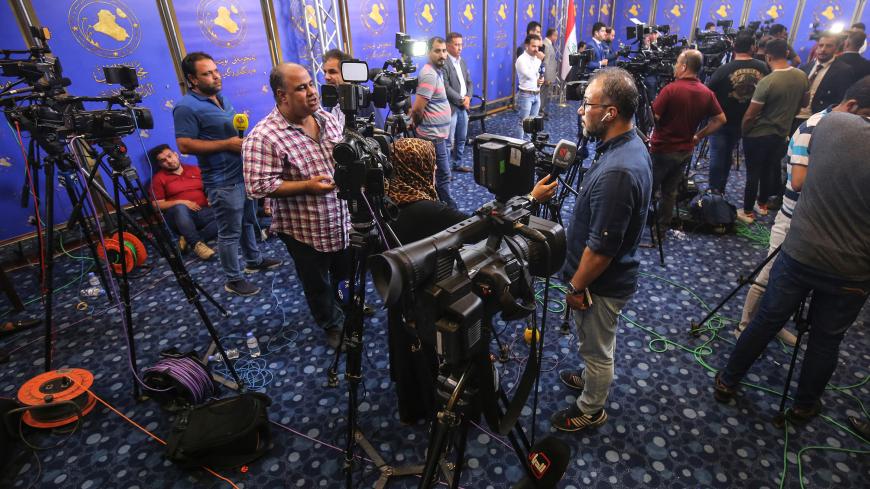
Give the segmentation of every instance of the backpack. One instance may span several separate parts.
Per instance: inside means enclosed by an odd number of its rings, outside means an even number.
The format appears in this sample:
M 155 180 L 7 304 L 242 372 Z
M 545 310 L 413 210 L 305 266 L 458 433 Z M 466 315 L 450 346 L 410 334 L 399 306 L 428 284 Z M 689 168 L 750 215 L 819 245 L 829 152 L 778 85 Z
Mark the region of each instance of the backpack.
M 264 394 L 247 392 L 237 396 L 214 401 L 195 407 L 188 408 L 178 413 L 167 442 L 166 456 L 169 460 L 187 468 L 207 466 L 213 469 L 228 469 L 247 464 L 258 458 L 267 451 L 270 441 L 269 422 L 266 409 L 271 403 L 271 399 Z
M 733 228 L 736 218 L 736 207 L 729 203 L 725 199 L 720 193 L 708 190 L 692 198 L 689 207 L 689 212 L 692 220 L 701 226 L 707 228 L 711 231 L 718 234 L 724 233 Z

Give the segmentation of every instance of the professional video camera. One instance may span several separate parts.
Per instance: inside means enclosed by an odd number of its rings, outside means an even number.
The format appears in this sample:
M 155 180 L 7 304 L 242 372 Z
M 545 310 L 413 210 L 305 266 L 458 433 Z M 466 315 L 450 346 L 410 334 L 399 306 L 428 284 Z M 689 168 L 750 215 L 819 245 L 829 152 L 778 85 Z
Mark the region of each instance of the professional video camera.
M 667 35 L 670 31 L 670 26 L 666 24 L 654 26 L 648 26 L 642 23 L 638 23 L 626 28 L 626 36 L 628 40 L 643 43 L 645 36 L 654 32 L 657 32 L 663 35 Z
M 722 32 L 718 32 L 702 31 L 696 27 L 695 40 L 695 48 L 703 54 L 703 65 L 702 70 L 699 74 L 702 79 L 711 74 L 720 66 L 729 61 L 733 50 L 734 42 L 737 32 L 732 28 L 733 24 L 733 20 L 727 19 L 717 21 L 717 26 L 722 28 Z
M 593 52 L 589 50 L 569 54 L 569 64 L 571 68 L 568 79 L 565 84 L 565 95 L 567 100 L 579 101 L 583 99 L 587 85 L 588 86 L 590 74 L 586 70 L 588 63 L 592 61 Z
M 410 119 L 407 114 L 411 104 L 410 95 L 416 90 L 418 79 L 409 75 L 417 70 L 412 58 L 422 56 L 427 53 L 427 45 L 425 41 L 412 40 L 409 35 L 400 32 L 396 34 L 395 46 L 402 56 L 385 61 L 383 68 L 372 73 L 372 79 L 374 87 L 374 103 L 376 107 L 383 108 L 389 107 L 390 115 L 385 124 L 385 130 L 394 135 L 402 134 L 409 135 Z
M 754 34 L 757 40 L 759 40 L 763 37 L 768 35 L 771 27 L 774 22 L 772 18 L 762 21 L 758 20 L 749 22 L 746 26 L 742 27 L 741 26 L 741 30 L 746 30 Z
M 392 173 L 392 166 L 389 157 L 393 136 L 375 128 L 373 120 L 357 117 L 357 112 L 371 104 L 371 91 L 363 83 L 367 82 L 370 72 L 366 62 L 357 60 L 344 60 L 340 66 L 344 83 L 338 86 L 325 85 L 321 87 L 323 105 L 327 107 L 338 106 L 345 115 L 345 128 L 342 141 L 338 142 L 333 149 L 335 164 L 334 178 L 339 198 L 350 201 L 360 198 L 364 189 L 370 200 L 380 201 L 384 194 L 384 177 L 389 178 Z

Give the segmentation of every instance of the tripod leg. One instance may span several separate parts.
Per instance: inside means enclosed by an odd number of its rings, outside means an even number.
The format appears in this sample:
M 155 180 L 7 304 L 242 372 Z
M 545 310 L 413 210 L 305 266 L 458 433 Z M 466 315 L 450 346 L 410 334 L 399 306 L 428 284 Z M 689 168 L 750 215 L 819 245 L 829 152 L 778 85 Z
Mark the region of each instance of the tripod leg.
M 457 435 L 456 454 L 454 465 L 454 470 L 452 475 L 451 484 L 451 489 L 458 489 L 464 463 L 465 449 L 466 451 L 469 422 L 467 418 L 465 418 L 461 421 Z
M 787 401 L 788 393 L 803 335 L 809 330 L 810 325 L 803 316 L 803 312 L 806 304 L 806 297 L 800 303 L 794 317 L 797 331 L 796 341 L 792 353 L 789 368 L 784 385 L 778 414 L 774 418 L 773 423 L 776 427 L 781 428 L 785 426 L 786 416 L 785 406 Z
M 53 308 L 53 285 L 54 221 L 54 163 L 49 161 L 45 166 L 46 216 L 45 242 L 44 240 L 45 254 L 39 258 L 44 270 L 43 283 L 44 305 L 45 327 L 45 360 L 45 372 L 51 371 L 53 336 L 52 318 Z M 39 209 L 36 209 L 38 219 Z
M 123 312 L 125 319 L 125 326 L 131 363 L 134 369 L 137 370 L 136 352 L 132 320 L 132 308 L 129 283 L 129 277 L 127 273 L 124 232 L 124 220 L 119 213 L 116 218 L 118 231 L 117 233 L 120 244 L 121 289 L 121 297 L 123 305 Z M 121 181 L 119 172 L 113 172 L 114 202 L 115 209 L 121 209 L 120 190 Z M 133 395 L 134 399 L 140 399 L 140 387 L 136 377 L 136 373 L 133 372 Z
M 661 266 L 665 266 L 664 258 L 663 245 L 663 233 L 661 232 L 660 225 L 658 218 L 658 204 L 657 200 L 653 199 L 652 201 L 653 211 L 651 227 L 650 231 L 655 233 L 655 240 L 657 244 L 660 257 L 660 262 Z

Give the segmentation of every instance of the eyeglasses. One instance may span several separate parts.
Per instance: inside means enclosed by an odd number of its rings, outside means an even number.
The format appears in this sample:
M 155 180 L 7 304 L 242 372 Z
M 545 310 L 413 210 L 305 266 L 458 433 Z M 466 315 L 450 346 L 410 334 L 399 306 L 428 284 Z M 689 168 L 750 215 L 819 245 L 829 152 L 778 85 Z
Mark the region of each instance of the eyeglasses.
M 590 103 L 586 100 L 583 100 L 580 107 L 585 111 L 587 107 L 592 106 L 609 106 L 613 104 L 598 104 Z

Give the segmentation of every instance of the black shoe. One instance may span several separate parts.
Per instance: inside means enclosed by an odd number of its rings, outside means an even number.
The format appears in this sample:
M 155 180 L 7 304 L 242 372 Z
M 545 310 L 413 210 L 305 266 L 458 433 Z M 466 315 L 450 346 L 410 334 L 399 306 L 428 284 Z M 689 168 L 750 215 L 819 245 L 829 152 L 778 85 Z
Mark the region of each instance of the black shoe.
M 473 171 L 470 167 L 460 166 L 452 166 L 452 171 L 463 173 L 469 173 Z
M 333 328 L 326 331 L 327 344 L 333 349 L 337 349 L 341 343 L 341 328 Z
M 365 303 L 363 307 L 363 312 L 364 316 L 373 316 L 375 313 L 375 307 L 367 303 Z
M 849 419 L 850 423 L 854 430 L 866 440 L 870 442 L 870 422 L 853 417 L 850 416 Z
M 729 403 L 736 395 L 736 389 L 730 387 L 724 384 L 720 379 L 721 372 L 717 372 L 714 381 L 714 396 L 717 401 L 723 403 Z
M 563 384 L 564 384 L 570 388 L 578 391 L 582 391 L 585 386 L 585 382 L 582 376 L 582 371 L 564 370 L 559 372 L 559 377 Z
M 270 269 L 276 268 L 282 265 L 283 261 L 278 259 L 268 258 L 263 258 L 260 263 L 260 264 L 252 266 L 247 264 L 244 270 L 247 273 L 253 273 Z
M 249 281 L 242 279 L 225 282 L 224 288 L 226 291 L 243 297 L 256 295 L 261 289 Z
M 607 419 L 606 411 L 602 409 L 598 413 L 592 414 L 583 414 L 576 405 L 572 405 L 571 407 L 557 412 L 551 418 L 551 422 L 554 428 L 561 431 L 572 432 L 580 431 L 589 428 L 593 428 L 603 425 Z
M 795 407 L 791 408 L 786 411 L 786 419 L 790 422 L 797 425 L 805 425 L 820 413 L 822 409 L 822 405 L 820 401 L 816 401 L 812 406 L 806 407 Z

